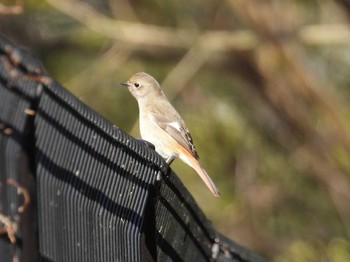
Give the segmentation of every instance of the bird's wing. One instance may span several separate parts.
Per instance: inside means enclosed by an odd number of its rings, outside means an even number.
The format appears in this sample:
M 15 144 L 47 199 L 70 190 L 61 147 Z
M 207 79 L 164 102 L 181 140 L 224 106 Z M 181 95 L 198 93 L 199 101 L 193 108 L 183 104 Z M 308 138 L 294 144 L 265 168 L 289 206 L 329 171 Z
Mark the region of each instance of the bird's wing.
M 188 129 L 183 121 L 176 111 L 176 114 L 172 115 L 174 117 L 170 117 L 162 114 L 163 115 L 157 114 L 152 114 L 151 121 L 155 124 L 157 125 L 164 130 L 172 137 L 183 147 L 195 158 L 198 160 L 199 158 L 198 154 L 194 146 L 192 137 Z

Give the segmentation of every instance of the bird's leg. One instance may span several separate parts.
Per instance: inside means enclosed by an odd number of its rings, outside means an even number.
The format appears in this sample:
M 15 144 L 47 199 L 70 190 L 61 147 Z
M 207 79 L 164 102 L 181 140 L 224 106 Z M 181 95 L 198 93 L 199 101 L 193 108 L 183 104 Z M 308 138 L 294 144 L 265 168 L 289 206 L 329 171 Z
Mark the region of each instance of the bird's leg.
M 170 166 L 173 161 L 174 161 L 176 157 L 173 155 L 171 155 L 166 161 L 166 163 Z
M 167 158 L 166 162 L 168 165 L 169 167 L 174 160 L 175 160 L 176 156 L 172 155 L 168 158 Z M 161 172 L 159 171 L 157 175 L 156 180 L 159 181 L 161 180 Z
M 137 140 L 143 143 L 150 148 L 154 150 L 155 150 L 155 146 L 151 143 L 148 141 L 141 138 L 137 138 Z

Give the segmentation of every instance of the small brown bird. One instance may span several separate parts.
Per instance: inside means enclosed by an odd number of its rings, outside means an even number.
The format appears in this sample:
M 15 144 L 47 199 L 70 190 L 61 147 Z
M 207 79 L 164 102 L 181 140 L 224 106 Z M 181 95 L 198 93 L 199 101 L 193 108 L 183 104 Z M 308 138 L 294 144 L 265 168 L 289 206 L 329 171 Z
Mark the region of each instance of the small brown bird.
M 175 158 L 179 158 L 194 169 L 198 174 L 210 190 L 217 198 L 220 194 L 214 183 L 198 161 L 199 157 L 194 146 L 192 137 L 182 118 L 170 103 L 166 97 L 156 79 L 144 72 L 139 72 L 134 75 L 127 81 L 121 84 L 127 86 L 132 95 L 136 98 L 139 108 L 139 118 L 140 132 L 143 139 L 151 143 L 155 146 L 155 150 L 164 158 L 169 165 Z

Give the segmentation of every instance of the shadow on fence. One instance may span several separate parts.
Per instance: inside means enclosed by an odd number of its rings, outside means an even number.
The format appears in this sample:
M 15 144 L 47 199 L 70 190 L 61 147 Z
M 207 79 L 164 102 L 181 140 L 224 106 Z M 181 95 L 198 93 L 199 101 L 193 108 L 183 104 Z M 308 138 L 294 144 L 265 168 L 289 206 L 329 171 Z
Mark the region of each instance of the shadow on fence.
M 1 261 L 74 261 L 179 261 L 262 261 L 259 257 L 232 242 L 213 229 L 177 176 L 167 167 L 163 159 L 150 148 L 141 142 L 129 136 L 82 103 L 48 75 L 39 62 L 29 54 L 16 46 L 4 37 L 0 36 L 0 218 L 0 253 Z M 162 181 L 156 181 L 156 175 L 160 171 L 162 175 Z

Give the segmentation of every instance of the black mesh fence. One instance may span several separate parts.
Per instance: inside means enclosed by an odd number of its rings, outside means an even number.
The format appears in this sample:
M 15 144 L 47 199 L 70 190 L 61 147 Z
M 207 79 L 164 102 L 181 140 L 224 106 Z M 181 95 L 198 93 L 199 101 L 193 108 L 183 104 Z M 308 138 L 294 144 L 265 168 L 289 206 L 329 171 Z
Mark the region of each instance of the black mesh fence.
M 213 229 L 177 176 L 167 166 L 162 158 L 149 147 L 142 142 L 129 136 L 82 103 L 59 84 L 49 77 L 39 62 L 29 54 L 19 48 L 4 37 L 0 36 L 0 230 L 0 261 L 9 261 L 262 261 L 259 257 L 232 242 Z M 159 171 L 163 178 L 159 181 L 155 180 Z

